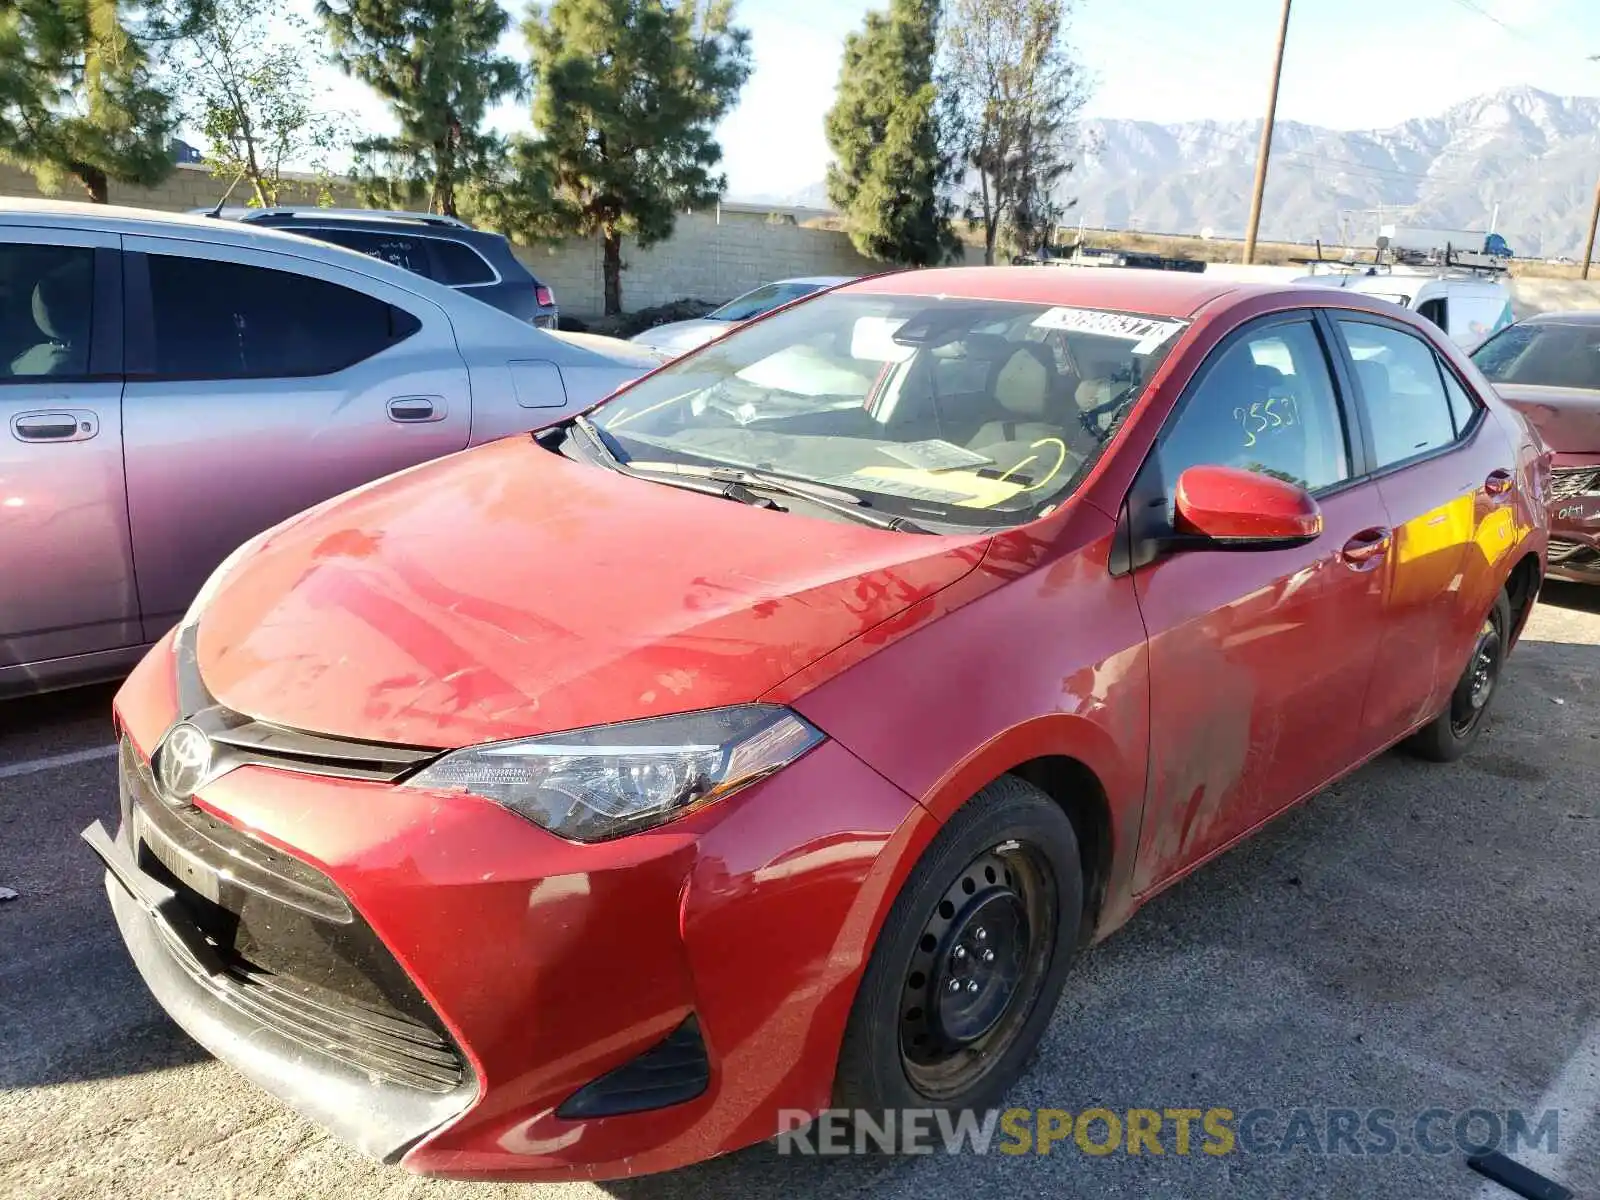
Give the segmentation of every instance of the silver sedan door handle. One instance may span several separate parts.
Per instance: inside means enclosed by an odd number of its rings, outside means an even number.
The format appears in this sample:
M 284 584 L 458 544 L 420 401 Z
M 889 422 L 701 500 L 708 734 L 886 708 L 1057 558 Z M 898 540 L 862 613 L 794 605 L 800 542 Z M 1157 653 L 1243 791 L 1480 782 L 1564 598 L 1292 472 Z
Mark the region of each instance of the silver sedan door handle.
M 99 427 L 98 417 L 94 412 L 82 410 L 28 411 L 15 415 L 11 421 L 12 435 L 19 440 L 30 442 L 67 442 L 88 440 L 97 434 Z
M 409 396 L 392 399 L 388 404 L 388 412 L 391 420 L 402 423 L 418 423 L 438 421 L 444 418 L 447 411 L 445 403 L 442 398 L 425 396 Z

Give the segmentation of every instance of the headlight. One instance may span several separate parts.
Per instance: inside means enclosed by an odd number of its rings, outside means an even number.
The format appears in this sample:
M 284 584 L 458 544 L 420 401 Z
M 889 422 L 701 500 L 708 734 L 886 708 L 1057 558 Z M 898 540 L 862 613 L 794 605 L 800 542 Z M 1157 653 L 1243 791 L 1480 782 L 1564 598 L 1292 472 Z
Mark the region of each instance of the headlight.
M 777 706 L 751 705 L 634 721 L 572 732 L 474 746 L 445 755 L 406 782 L 404 786 L 449 790 L 460 789 L 491 799 L 557 835 L 580 842 L 599 842 L 657 825 L 723 797 L 789 764 L 823 740 L 822 734 L 792 712 Z

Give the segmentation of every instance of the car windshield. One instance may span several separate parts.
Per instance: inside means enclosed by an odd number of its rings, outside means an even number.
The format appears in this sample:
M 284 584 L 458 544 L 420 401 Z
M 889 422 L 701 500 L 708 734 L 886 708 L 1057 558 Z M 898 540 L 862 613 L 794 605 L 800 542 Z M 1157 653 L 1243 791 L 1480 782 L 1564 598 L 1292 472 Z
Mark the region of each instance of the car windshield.
M 766 285 L 733 300 L 707 314 L 705 319 L 730 322 L 736 322 L 748 320 L 795 300 L 820 290 L 823 285 L 806 283 L 775 283 Z
M 1491 382 L 1516 385 L 1564 387 L 1600 390 L 1600 325 L 1545 323 L 1531 323 L 1510 326 L 1478 348 L 1472 355 L 1474 362 Z
M 752 325 L 656 372 L 589 414 L 615 454 L 633 465 L 728 466 L 828 484 L 899 515 L 998 526 L 1029 520 L 1057 504 L 1075 488 L 1188 324 L 1182 320 L 1102 310 L 1000 301 L 837 291 Z

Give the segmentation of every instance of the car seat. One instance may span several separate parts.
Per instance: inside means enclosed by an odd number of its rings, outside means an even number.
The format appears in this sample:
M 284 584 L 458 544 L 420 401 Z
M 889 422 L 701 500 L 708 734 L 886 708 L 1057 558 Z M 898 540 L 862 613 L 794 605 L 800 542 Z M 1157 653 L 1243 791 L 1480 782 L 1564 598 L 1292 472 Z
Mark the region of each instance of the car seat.
M 43 276 L 32 291 L 31 313 L 34 324 L 44 339 L 15 357 L 9 365 L 14 377 L 40 377 L 87 373 L 88 363 L 90 273 L 85 264 L 72 263 Z
M 967 447 L 990 458 L 999 470 L 1009 470 L 1043 453 L 1047 463 L 1058 461 L 1035 447 L 1045 439 L 1059 443 L 1059 453 L 1079 461 L 1087 451 L 1082 444 L 1086 439 L 1073 411 L 1070 396 L 1080 382 L 1074 374 L 1058 372 L 1051 351 L 1041 343 L 1027 342 L 1015 345 L 1011 353 L 993 372 L 989 394 L 991 403 L 990 416 L 966 442 Z
M 1063 432 L 1059 400 L 1059 382 L 1053 358 L 1045 347 L 1037 343 L 1025 342 L 1015 346 L 1009 355 L 997 361 L 992 368 L 987 391 L 990 403 L 989 419 L 983 422 L 967 442 L 970 447 L 1008 442 L 1031 442 L 1043 437 L 1061 437 Z
M 1387 365 L 1376 359 L 1357 359 L 1355 363 L 1356 375 L 1367 410 L 1372 418 L 1371 423 L 1376 452 L 1380 462 L 1391 462 L 1409 456 L 1409 448 L 1386 444 L 1394 439 L 1388 436 L 1396 427 L 1396 422 L 1383 414 L 1395 407 L 1396 402 L 1391 374 Z

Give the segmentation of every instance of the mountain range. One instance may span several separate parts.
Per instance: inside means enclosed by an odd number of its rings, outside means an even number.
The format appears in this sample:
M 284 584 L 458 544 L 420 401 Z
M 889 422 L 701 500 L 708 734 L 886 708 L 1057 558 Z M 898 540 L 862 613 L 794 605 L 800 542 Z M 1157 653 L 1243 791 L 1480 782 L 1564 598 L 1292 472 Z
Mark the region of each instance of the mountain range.
M 1491 220 L 1520 256 L 1580 255 L 1600 165 L 1600 98 L 1558 96 L 1530 87 L 1516 87 L 1467 100 L 1436 116 L 1414 118 L 1386 129 L 1347 131 L 1280 119 L 1275 126 L 1262 228 L 1264 239 L 1370 245 L 1380 222 L 1484 230 Z M 1064 184 L 1063 197 L 1077 199 L 1068 217 L 1093 227 L 1236 237 L 1245 231 L 1261 122 L 1200 120 L 1170 124 L 1114 119 L 1085 121 L 1080 162 Z M 826 205 L 826 191 L 819 182 L 791 196 L 762 198 L 797 205 Z

